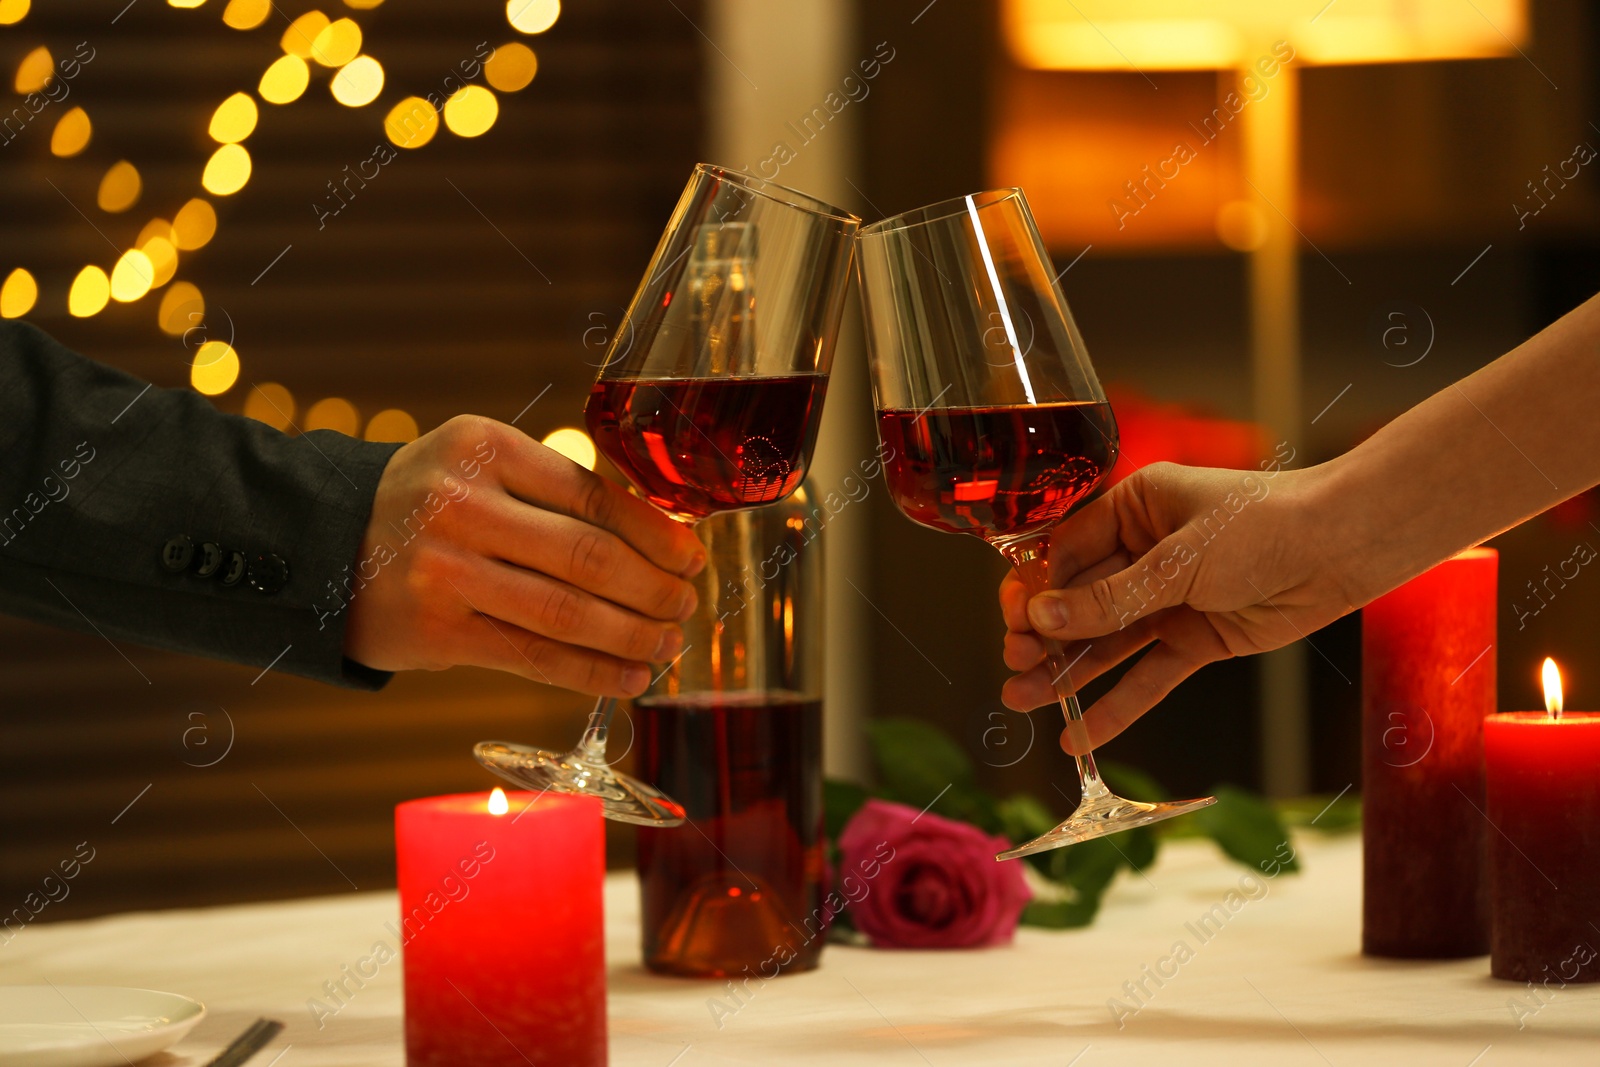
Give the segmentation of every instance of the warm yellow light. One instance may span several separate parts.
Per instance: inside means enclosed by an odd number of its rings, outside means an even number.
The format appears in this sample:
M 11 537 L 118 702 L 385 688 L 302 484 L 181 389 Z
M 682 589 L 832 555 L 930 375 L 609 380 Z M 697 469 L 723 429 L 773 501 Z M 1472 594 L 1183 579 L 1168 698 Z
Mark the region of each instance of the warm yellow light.
M 247 150 L 240 144 L 225 144 L 218 148 L 206 165 L 202 178 L 202 185 L 208 191 L 216 195 L 229 195 L 238 191 L 248 182 L 252 169 L 251 160 Z
M 452 132 L 463 137 L 476 137 L 490 129 L 498 117 L 498 101 L 492 92 L 480 86 L 470 85 L 457 91 L 446 102 L 443 109 L 445 123 Z
M 485 77 L 491 86 L 501 91 L 514 92 L 526 87 L 535 77 L 537 70 L 537 57 L 531 48 L 518 42 L 511 42 L 498 47 L 484 64 Z
M 92 134 L 92 123 L 82 107 L 74 107 L 64 114 L 58 121 L 52 134 L 50 147 L 52 154 L 64 158 L 69 158 L 78 154 L 89 144 Z
M 1559 670 L 1553 659 L 1546 657 L 1542 664 L 1542 679 L 1547 713 L 1553 718 L 1559 719 L 1563 710 L 1563 698 L 1562 683 Z
M 344 0 L 345 4 L 352 9 L 363 10 L 369 10 L 374 9 L 381 5 L 384 0 Z
M 420 97 L 412 96 L 404 99 L 393 107 L 384 120 L 385 135 L 399 148 L 419 148 L 431 141 L 437 132 L 439 122 L 438 115 L 430 103 Z
M 68 308 L 71 315 L 77 317 L 89 317 L 95 315 L 107 305 L 110 297 L 110 282 L 103 269 L 93 264 L 82 269 L 75 278 L 69 291 Z
M 177 251 L 170 238 L 158 236 L 141 242 L 138 247 L 144 253 L 151 263 L 152 273 L 150 288 L 155 289 L 166 285 L 175 275 L 179 261 Z
M 570 459 L 589 470 L 593 470 L 596 462 L 597 454 L 596 449 L 591 439 L 584 431 L 573 428 L 560 428 L 547 435 L 541 442 L 547 447 Z
M 6 278 L 0 289 L 0 318 L 11 319 L 18 318 L 31 310 L 37 301 L 38 291 L 37 282 L 28 270 L 16 267 Z
M 54 61 L 47 47 L 40 46 L 28 53 L 22 60 L 17 69 L 14 82 L 15 91 L 22 94 L 37 92 L 43 89 L 54 74 Z
M 231 0 L 223 13 L 223 20 L 229 27 L 239 30 L 250 30 L 259 26 L 267 17 L 271 10 L 271 0 Z
M 1234 200 L 1223 204 L 1217 211 L 1215 226 L 1219 238 L 1228 248 L 1241 252 L 1255 251 L 1264 245 L 1267 235 L 1267 220 L 1261 208 L 1253 202 L 1244 200 Z
M 31 5 L 30 0 L 0 0 L 0 25 L 11 25 L 18 22 L 28 14 Z
M 309 69 L 304 59 L 291 54 L 280 57 L 264 73 L 258 85 L 258 92 L 263 99 L 272 104 L 287 104 L 297 99 L 303 94 L 309 83 Z
M 503 816 L 509 812 L 509 802 L 503 789 L 497 786 L 493 788 L 487 802 L 487 809 L 490 814 L 497 816 Z
M 356 436 L 359 425 L 359 415 L 356 408 L 347 400 L 336 396 L 318 401 L 307 411 L 303 428 L 308 431 L 319 429 L 333 430 L 351 437 Z
M 107 170 L 100 183 L 97 194 L 97 202 L 100 208 L 109 213 L 119 213 L 133 206 L 138 200 L 142 191 L 142 182 L 139 172 L 130 162 L 124 160 L 116 163 Z
M 203 323 L 205 312 L 205 303 L 201 292 L 192 283 L 180 281 L 173 284 L 162 297 L 158 312 L 158 327 L 169 336 L 180 337 Z
M 185 9 L 193 9 L 202 6 L 206 0 L 168 0 L 168 4 L 174 8 Z
M 206 395 L 219 395 L 229 390 L 237 381 L 240 368 L 239 359 L 233 347 L 225 342 L 213 340 L 203 343 L 197 352 L 191 368 L 191 383 L 196 390 Z
M 258 109 L 253 96 L 244 92 L 237 92 L 225 100 L 218 106 L 211 119 L 208 132 L 213 139 L 222 143 L 237 143 L 247 138 L 255 129 L 258 119 Z
M 374 415 L 368 422 L 363 435 L 366 440 L 378 442 L 408 442 L 416 439 L 419 435 L 418 426 L 413 416 L 401 409 L 386 409 Z
M 330 88 L 335 100 L 348 107 L 360 107 L 372 102 L 381 93 L 384 83 L 384 73 L 381 64 L 371 56 L 361 55 L 352 60 L 337 71 L 330 82 Z
M 508 20 L 515 29 L 526 34 L 537 34 L 548 30 L 558 19 L 561 11 L 560 0 L 508 0 L 506 7 Z
M 173 222 L 174 243 L 179 250 L 190 251 L 199 249 L 209 242 L 215 234 L 217 223 L 215 211 L 208 201 L 201 198 L 194 198 L 187 202 L 176 215 Z
M 362 35 L 359 25 L 350 18 L 341 18 L 331 22 L 319 32 L 313 42 L 310 58 L 327 67 L 342 67 L 361 53 Z
M 291 22 L 290 26 L 281 37 L 280 44 L 284 52 L 302 60 L 311 59 L 315 39 L 330 23 L 329 18 L 321 11 L 313 10 L 303 14 Z
M 258 384 L 252 387 L 244 403 L 243 415 L 279 430 L 287 430 L 292 426 L 295 409 L 295 402 L 289 390 L 280 384 L 269 382 Z
M 157 217 L 150 220 L 140 231 L 134 243 L 134 247 L 142 247 L 153 238 L 160 237 L 172 240 L 173 234 L 172 224 L 162 218 Z
M 1338 64 L 1488 57 L 1509 54 L 1528 42 L 1528 0 L 1335 0 L 1232 0 L 1228 4 L 1197 5 L 1190 0 L 1005 0 L 1001 31 L 1012 56 L 1021 66 L 1038 69 L 1137 70 L 1239 68 L 1268 57 L 1271 43 L 1286 40 L 1299 64 Z
M 120 302 L 130 302 L 140 299 L 149 291 L 154 275 L 153 267 L 149 258 L 144 252 L 137 249 L 130 249 L 122 254 L 114 266 L 110 279 L 110 290 L 112 298 Z

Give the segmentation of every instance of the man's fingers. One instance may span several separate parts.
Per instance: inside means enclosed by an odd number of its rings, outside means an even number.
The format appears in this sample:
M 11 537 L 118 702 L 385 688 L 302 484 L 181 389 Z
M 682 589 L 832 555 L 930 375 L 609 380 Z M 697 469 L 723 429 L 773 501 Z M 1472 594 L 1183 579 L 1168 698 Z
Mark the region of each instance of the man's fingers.
M 1183 564 L 1195 554 L 1177 534 L 1161 542 L 1138 560 L 1114 574 L 1033 597 L 1027 604 L 1027 619 L 1032 629 L 1063 642 L 1091 639 L 1120 630 L 1167 607 L 1182 603 L 1190 574 Z
M 470 564 L 469 584 L 460 588 L 476 611 L 545 637 L 640 662 L 667 662 L 683 649 L 683 633 L 677 625 L 645 618 L 562 581 L 506 564 L 478 559 Z
M 570 517 L 528 505 L 515 498 L 496 496 L 480 513 L 467 535 L 484 554 L 530 570 L 537 570 L 630 609 L 663 621 L 686 621 L 698 605 L 693 585 L 658 568 L 617 535 Z
M 1071 731 L 1063 729 L 1061 739 L 1062 748 L 1072 755 L 1082 755 L 1115 737 L 1148 711 L 1176 686 L 1208 661 L 1190 656 L 1165 643 L 1157 643 L 1103 696 L 1085 713 L 1084 722 L 1087 729 L 1088 748 L 1079 749 L 1069 737 Z
M 525 502 L 559 512 L 607 530 L 622 538 L 658 567 L 678 576 L 691 577 L 705 565 L 704 548 L 688 527 L 667 518 L 651 506 L 616 485 L 537 442 L 514 431 L 505 435 L 505 462 L 496 466 L 507 489 Z
M 506 671 L 539 682 L 598 696 L 629 698 L 642 694 L 652 678 L 649 666 L 566 644 L 526 630 L 511 623 L 474 613 L 458 632 L 450 650 L 452 662 Z

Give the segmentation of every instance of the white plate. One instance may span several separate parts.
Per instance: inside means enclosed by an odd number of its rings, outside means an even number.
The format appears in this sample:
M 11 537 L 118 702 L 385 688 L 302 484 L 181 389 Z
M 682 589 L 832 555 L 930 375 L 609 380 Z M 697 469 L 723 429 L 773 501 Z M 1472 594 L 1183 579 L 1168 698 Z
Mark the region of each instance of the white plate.
M 151 990 L 112 987 L 110 986 L 0 986 L 0 1067 L 122 1067 L 163 1050 L 182 1039 L 205 1015 L 205 1006 L 190 998 Z

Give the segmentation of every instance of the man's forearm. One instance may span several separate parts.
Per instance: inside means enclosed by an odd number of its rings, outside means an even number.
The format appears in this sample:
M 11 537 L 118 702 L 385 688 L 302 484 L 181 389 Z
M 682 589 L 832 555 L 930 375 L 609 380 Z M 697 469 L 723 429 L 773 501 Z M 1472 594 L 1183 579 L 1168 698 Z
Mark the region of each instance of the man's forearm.
M 1361 445 L 1317 470 L 1315 495 L 1331 537 L 1331 564 L 1346 576 L 1353 602 L 1362 604 L 1460 550 L 1476 544 L 1600 482 L 1600 296 L 1590 300 L 1508 354 L 1402 414 Z

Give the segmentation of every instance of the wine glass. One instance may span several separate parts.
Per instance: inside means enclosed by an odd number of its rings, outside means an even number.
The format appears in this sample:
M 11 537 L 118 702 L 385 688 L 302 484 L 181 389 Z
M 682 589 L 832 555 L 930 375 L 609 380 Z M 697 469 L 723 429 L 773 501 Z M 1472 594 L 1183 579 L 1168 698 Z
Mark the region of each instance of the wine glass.
M 671 517 L 689 526 L 714 513 L 753 508 L 781 501 L 801 485 L 815 445 L 860 219 L 812 197 L 754 176 L 700 163 L 694 170 L 615 336 L 589 397 L 584 418 L 598 449 L 631 482 L 635 492 Z M 599 699 L 576 749 L 563 753 L 504 742 L 480 742 L 473 752 L 487 768 L 527 789 L 598 796 L 608 818 L 641 825 L 672 826 L 684 822 L 683 808 L 652 786 L 615 770 L 606 762 L 606 742 L 616 700 Z
M 899 508 L 913 521 L 940 531 L 976 535 L 994 546 L 1013 564 L 1032 596 L 1049 588 L 1049 528 L 1101 486 L 1118 457 L 1117 429 L 1020 188 L 982 192 L 918 209 L 864 227 L 858 240 L 868 341 L 886 482 Z M 998 855 L 997 860 L 1019 857 L 1155 822 L 1212 804 L 1215 798 L 1156 803 L 1128 801 L 1110 792 L 1089 753 L 1075 758 L 1083 791 L 1079 806 L 1069 818 L 1041 837 Z M 1087 731 L 1061 644 L 1046 639 L 1047 660 L 1074 746 L 1087 751 Z

